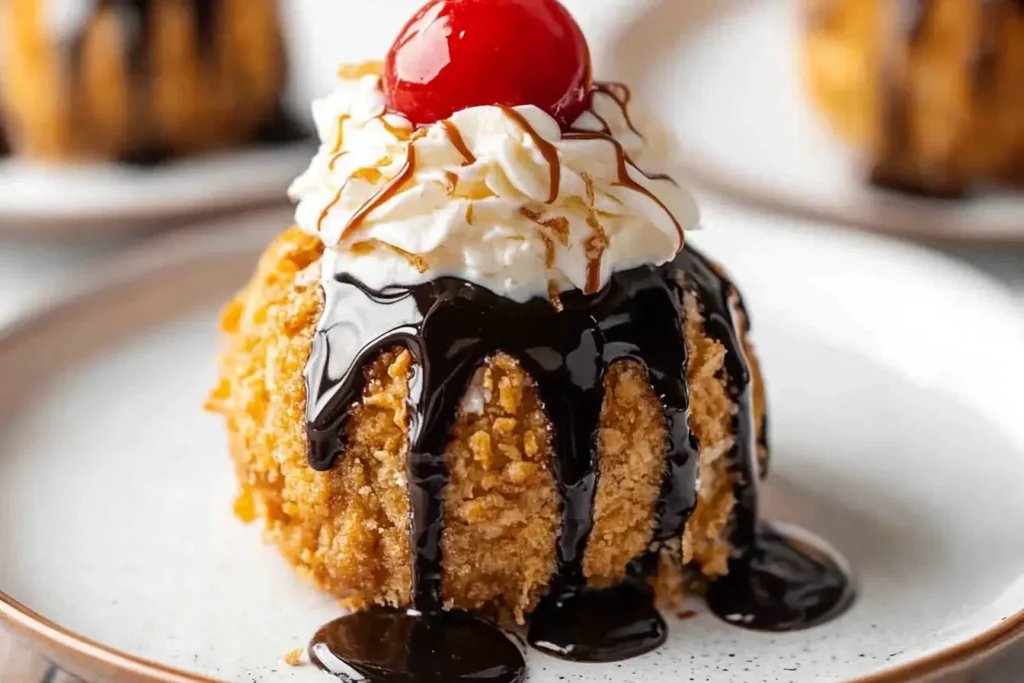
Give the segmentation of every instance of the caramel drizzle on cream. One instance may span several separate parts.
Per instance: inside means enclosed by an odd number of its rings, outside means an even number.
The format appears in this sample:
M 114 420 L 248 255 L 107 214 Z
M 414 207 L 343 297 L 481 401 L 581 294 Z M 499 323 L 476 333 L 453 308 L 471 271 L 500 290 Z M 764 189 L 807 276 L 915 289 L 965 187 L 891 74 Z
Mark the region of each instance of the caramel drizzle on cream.
M 683 227 L 675 216 L 662 201 L 655 194 L 633 179 L 629 174 L 629 167 L 637 168 L 631 160 L 620 142 L 605 134 L 595 132 L 573 131 L 566 134 L 564 140 L 596 140 L 605 141 L 613 145 L 617 156 L 617 170 L 618 178 L 615 185 L 629 189 L 644 195 L 656 203 L 671 219 L 676 228 L 679 239 L 678 251 L 682 250 L 684 242 L 684 232 Z M 647 177 L 641 170 L 636 170 Z
M 609 96 L 619 105 L 622 110 L 623 116 L 628 128 L 637 136 L 646 141 L 646 137 L 636 128 L 631 119 L 628 112 L 628 106 L 632 100 L 632 93 L 628 86 L 622 83 L 616 82 L 595 82 L 593 86 L 593 92 L 598 92 Z M 607 123 L 599 117 L 591 109 L 591 114 L 603 122 L 607 133 L 610 133 Z
M 557 282 L 553 280 L 549 280 L 548 285 L 548 294 L 549 300 L 552 306 L 556 311 L 561 312 L 565 309 L 560 297 L 560 290 Z
M 328 170 L 335 171 L 337 161 L 349 153 L 346 149 L 345 151 L 341 151 L 333 155 L 328 164 Z
M 596 212 L 591 208 L 586 222 L 594 233 L 584 241 L 584 252 L 587 258 L 587 270 L 584 294 L 596 294 L 600 289 L 601 271 L 604 254 L 610 244 L 607 234 L 598 221 Z M 521 214 L 546 230 L 537 230 L 538 235 L 545 247 L 545 266 L 549 269 L 554 267 L 556 259 L 556 245 L 552 233 L 564 247 L 568 247 L 570 227 L 566 218 L 562 217 L 543 219 L 539 213 L 523 207 Z M 557 294 L 557 284 L 552 280 L 549 284 L 549 299 L 553 288 Z
M 340 239 L 344 240 L 362 225 L 370 214 L 397 194 L 407 182 L 413 178 L 416 168 L 416 149 L 414 143 L 425 135 L 426 131 L 422 129 L 414 133 L 407 146 L 407 154 L 405 163 L 396 176 L 354 213 L 342 231 Z
M 344 123 L 351 118 L 349 114 L 341 114 L 338 119 L 337 131 L 335 143 L 332 149 L 332 154 L 337 154 L 340 152 L 344 142 Z
M 559 242 L 564 246 L 568 246 L 569 242 L 570 227 L 567 219 L 563 217 L 556 217 L 548 219 L 543 219 L 540 213 L 534 211 L 525 207 L 519 211 L 523 216 L 540 226 L 545 228 L 557 237 Z M 554 262 L 548 264 L 549 268 Z
M 365 167 L 357 169 L 349 176 L 335 194 L 331 201 L 323 210 L 320 215 L 317 224 L 317 231 L 320 232 L 324 221 L 332 209 L 339 203 L 344 192 L 350 182 L 354 180 L 363 180 L 374 184 L 380 181 L 382 175 L 379 169 L 392 163 L 390 157 L 386 156 L 377 161 L 376 166 Z
M 586 284 L 584 290 L 585 294 L 596 294 L 600 289 L 601 272 L 604 254 L 609 245 L 609 241 L 606 233 L 597 220 L 595 215 L 591 213 L 587 221 L 594 234 L 584 241 L 584 252 L 587 258 Z
M 449 119 L 445 119 L 440 122 L 450 142 L 462 156 L 464 160 L 463 166 L 469 166 L 476 162 L 476 158 L 466 144 L 464 139 L 457 127 Z
M 405 142 L 410 140 L 414 136 L 414 131 L 410 129 L 397 127 L 389 123 L 386 119 L 386 113 L 383 113 L 374 118 L 379 121 L 387 132 L 393 136 L 400 142 Z
M 625 84 L 617 82 L 596 82 L 593 87 L 593 91 L 604 94 L 612 98 L 620 108 L 624 119 L 628 128 L 641 139 L 646 141 L 646 137 L 636 128 L 629 114 L 628 107 L 632 100 L 631 90 Z M 649 180 L 654 181 L 667 181 L 679 188 L 678 182 L 670 176 L 663 173 L 651 174 L 644 171 L 630 161 L 634 168 Z M 602 124 L 601 133 L 610 137 L 611 131 L 609 123 L 590 108 L 589 113 Z M 569 133 L 591 133 L 592 131 L 572 128 Z
M 328 164 L 328 169 L 334 171 L 337 161 L 349 152 L 341 150 L 344 143 L 344 124 L 351 118 L 349 114 L 341 114 L 338 119 L 337 133 L 335 143 L 331 151 L 332 157 Z
M 449 197 L 454 197 L 457 187 L 459 178 L 458 175 L 451 171 L 444 171 L 444 186 Z
M 618 175 L 617 185 L 637 192 L 646 196 L 655 202 L 671 219 L 676 228 L 679 238 L 678 251 L 682 250 L 684 242 L 684 230 L 678 219 L 654 193 L 632 179 L 628 170 L 630 166 L 650 180 L 668 180 L 676 182 L 664 174 L 646 174 L 631 161 L 622 144 L 606 133 L 577 130 L 571 130 L 562 137 L 566 140 L 597 140 L 609 142 L 615 149 L 617 157 Z M 560 163 L 557 148 L 552 144 L 541 137 L 524 116 L 512 108 L 502 105 L 498 105 L 505 115 L 515 122 L 536 145 L 549 165 L 551 177 L 551 192 L 547 201 L 550 205 L 556 201 L 560 187 Z M 638 136 L 643 137 L 633 126 L 626 109 L 631 97 L 628 87 L 617 83 L 597 83 L 594 90 L 610 95 L 622 108 L 627 124 Z
M 560 160 L 557 148 L 542 137 L 538 133 L 521 113 L 505 105 L 497 105 L 509 119 L 522 129 L 525 134 L 530 138 L 537 147 L 548 164 L 550 169 L 550 192 L 546 203 L 552 204 L 557 200 L 560 189 L 561 173 Z
M 411 253 L 396 246 L 374 238 L 373 239 L 357 242 L 350 247 L 350 251 L 354 254 L 359 255 L 364 255 L 370 253 L 379 248 L 396 254 L 404 259 L 416 270 L 421 274 L 425 273 L 430 269 L 427 260 L 423 257 L 419 255 Z
M 610 142 L 616 151 L 618 179 L 615 185 L 640 193 L 655 202 L 671 219 L 676 229 L 679 239 L 678 252 L 684 248 L 684 230 L 678 219 L 657 196 L 630 176 L 628 167 L 632 167 L 649 180 L 665 180 L 676 184 L 675 180 L 664 174 L 648 174 L 636 166 L 629 157 L 622 144 L 611 136 L 608 122 L 590 111 L 602 124 L 606 132 L 595 132 L 572 129 L 562 137 L 566 140 L 596 140 Z M 609 245 L 609 240 L 593 209 L 594 199 L 593 180 L 584 174 L 583 179 L 586 187 L 589 212 L 587 222 L 593 233 L 583 244 L 587 260 L 587 271 L 584 294 L 593 294 L 599 292 L 603 257 Z M 523 115 L 510 107 L 499 105 L 505 115 L 514 121 L 534 143 L 541 152 L 551 169 L 551 193 L 547 203 L 551 204 L 557 199 L 560 182 L 560 163 L 556 147 L 542 138 Z M 632 96 L 627 86 L 617 83 L 597 83 L 593 90 L 609 95 L 621 108 L 627 125 L 640 139 L 645 139 L 632 122 L 626 109 Z M 524 216 L 555 233 L 565 243 L 568 237 L 555 227 L 557 219 L 541 220 L 540 215 L 528 209 L 522 209 Z M 545 246 L 545 259 L 548 269 L 553 266 L 555 258 L 555 244 L 548 233 L 538 231 Z
M 679 237 L 679 252 L 684 246 L 684 229 L 676 217 L 655 194 L 633 179 L 629 173 L 630 166 L 650 181 L 667 181 L 677 185 L 676 180 L 665 174 L 648 174 L 634 164 L 621 143 L 612 137 L 608 123 L 591 110 L 591 114 L 601 122 L 604 132 L 571 129 L 563 136 L 563 140 L 596 140 L 610 143 L 616 152 L 618 178 L 615 185 L 640 193 L 655 202 L 672 220 Z M 353 214 L 341 233 L 341 240 L 359 228 L 370 214 L 398 193 L 415 174 L 416 166 L 415 142 L 426 135 L 426 128 L 413 131 L 392 126 L 381 113 L 377 118 L 388 132 L 401 142 L 407 142 L 407 158 L 399 173 Z M 589 211 L 587 222 L 593 233 L 583 244 L 588 263 L 584 294 L 594 294 L 599 290 L 603 257 L 609 245 L 609 238 L 598 220 L 598 213 L 593 208 L 595 197 L 593 180 L 583 173 Z M 560 157 L 556 146 L 544 139 L 521 113 L 506 105 L 495 105 L 531 139 L 549 165 L 550 191 L 546 203 L 553 204 L 558 198 L 561 181 Z M 554 266 L 556 245 L 552 233 L 564 246 L 568 246 L 569 227 L 566 218 L 542 219 L 539 213 L 523 207 L 521 214 L 546 229 L 537 233 L 545 246 L 545 261 L 548 269 Z M 639 138 L 645 139 L 632 122 L 626 109 L 632 97 L 629 88 L 622 83 L 600 82 L 594 84 L 594 91 L 606 94 L 620 106 L 627 125 Z M 318 222 L 318 231 L 329 212 L 338 204 L 348 182 L 356 178 L 378 183 L 381 176 L 379 167 L 391 162 L 386 156 L 374 167 L 358 169 L 346 181 L 323 211 Z M 449 119 L 440 122 L 449 141 L 464 159 L 463 166 L 471 165 L 477 161 L 458 129 Z M 361 248 L 386 246 L 405 258 L 421 272 L 425 272 L 426 264 L 422 258 L 373 240 L 355 244 Z M 334 157 L 328 166 L 333 170 L 335 162 L 346 153 L 340 151 L 343 141 L 343 124 L 349 115 L 342 115 L 339 120 L 339 128 Z M 446 170 L 443 183 L 450 197 L 454 196 L 458 180 L 457 174 Z M 465 216 L 467 224 L 473 225 L 473 203 L 468 203 Z M 557 293 L 553 280 L 548 289 Z

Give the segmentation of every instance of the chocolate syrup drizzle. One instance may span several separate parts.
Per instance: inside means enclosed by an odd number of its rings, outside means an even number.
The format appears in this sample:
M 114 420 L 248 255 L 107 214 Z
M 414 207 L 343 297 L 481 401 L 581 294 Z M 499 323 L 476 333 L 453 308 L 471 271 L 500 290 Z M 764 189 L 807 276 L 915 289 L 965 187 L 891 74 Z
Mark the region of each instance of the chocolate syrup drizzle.
M 490 356 L 501 350 L 517 357 L 536 382 L 554 428 L 555 472 L 563 505 L 563 530 L 558 544 L 559 574 L 565 584 L 582 582 L 582 557 L 593 522 L 592 513 L 597 471 L 593 448 L 603 394 L 603 378 L 612 364 L 623 359 L 644 363 L 656 392 L 663 397 L 670 434 L 669 461 L 680 465 L 667 484 L 666 511 L 677 527 L 660 531 L 668 537 L 677 536 L 695 501 L 695 455 L 687 422 L 688 400 L 685 378 L 686 356 L 680 286 L 655 268 L 643 268 L 614 275 L 610 284 L 595 297 L 574 293 L 563 294 L 561 313 L 544 298 L 518 303 L 461 280 L 444 278 L 411 288 L 371 291 L 344 275 L 328 290 L 323 329 L 316 336 L 307 375 L 311 400 L 309 414 L 310 466 L 327 471 L 343 453 L 343 426 L 347 409 L 362 395 L 362 366 L 390 347 L 405 346 L 412 352 L 420 369 L 411 388 L 410 474 L 412 488 L 427 487 L 412 495 L 415 545 L 431 547 L 417 561 L 415 607 L 421 610 L 435 609 L 440 603 L 439 535 L 431 532 L 440 526 L 440 510 L 415 504 L 427 501 L 443 487 L 443 455 L 460 400 L 474 372 Z M 327 363 L 337 363 L 342 340 L 360 349 L 340 378 L 332 378 Z M 693 252 L 687 251 L 679 258 L 690 259 Z
M 934 167 L 926 170 L 916 167 L 911 142 L 911 87 L 909 69 L 911 55 L 923 38 L 926 27 L 935 9 L 935 0 L 894 0 L 895 20 L 883 59 L 880 80 L 882 91 L 882 141 L 877 160 L 871 171 L 870 180 L 875 186 L 938 198 L 956 198 L 964 195 L 966 180 L 949 169 Z M 1000 27 L 1008 5 L 1002 0 L 976 0 L 980 6 L 980 26 L 968 64 L 973 89 L 976 97 L 982 95 L 991 88 L 1004 41 L 1000 37 Z M 1024 0 L 1017 0 L 1017 9 L 1024 13 Z
M 125 163 L 147 166 L 161 163 L 170 157 L 169 151 L 157 145 L 141 144 L 152 137 L 153 117 L 151 110 L 151 96 L 156 0 L 75 0 L 86 7 L 67 15 L 77 20 L 53 39 L 57 41 L 64 73 L 72 100 L 71 110 L 77 125 L 88 131 L 89 123 L 81 113 L 86 109 L 73 104 L 83 97 L 83 53 L 88 32 L 100 11 L 109 10 L 119 19 L 119 33 L 122 38 L 122 50 L 129 73 L 129 137 L 134 145 L 120 160 Z M 216 61 L 217 32 L 224 0 L 187 0 L 194 26 L 197 50 L 200 58 L 211 64 Z M 254 142 L 277 143 L 291 142 L 306 137 L 306 132 L 277 105 L 254 135 Z
M 657 570 L 657 550 L 667 541 L 680 539 L 697 500 L 698 443 L 690 430 L 684 295 L 693 293 L 701 309 L 706 334 L 726 348 L 725 379 L 736 409 L 731 457 L 737 487 L 732 539 L 739 551 L 727 580 L 711 585 L 711 595 L 737 593 L 736 601 L 710 600 L 711 609 L 730 621 L 736 613 L 757 613 L 756 624 L 771 624 L 774 610 L 791 615 L 755 590 L 737 591 L 776 569 L 781 543 L 757 521 L 758 464 L 751 374 L 739 330 L 749 323 L 738 292 L 718 269 L 687 245 L 670 264 L 616 272 L 599 292 L 564 292 L 559 309 L 542 297 L 519 303 L 453 277 L 375 291 L 344 273 L 324 280 L 325 306 L 306 369 L 309 464 L 318 471 L 330 470 L 345 453 L 345 418 L 365 388 L 363 369 L 389 348 L 406 347 L 417 362 L 410 384 L 407 471 L 413 568 L 411 612 L 379 609 L 338 619 L 321 630 L 310 644 L 310 657 L 322 668 L 346 681 L 519 681 L 525 674 L 525 660 L 495 627 L 469 614 L 442 611 L 442 548 L 444 491 L 449 479 L 444 455 L 463 395 L 477 369 L 498 351 L 513 355 L 533 379 L 552 425 L 553 470 L 561 505 L 561 528 L 556 547 L 557 569 L 548 594 L 532 616 L 528 643 L 552 655 L 578 661 L 614 661 L 642 654 L 664 643 L 668 628 L 656 608 L 648 578 Z M 611 589 L 590 589 L 582 566 L 594 521 L 594 502 L 599 480 L 596 440 L 607 372 L 621 360 L 641 364 L 661 401 L 667 434 L 666 469 L 651 538 L 652 551 L 632 562 L 626 580 Z M 785 602 L 795 595 L 821 606 L 834 596 L 820 586 L 849 585 L 837 564 L 815 576 L 774 573 L 787 588 L 775 597 Z M 414 173 L 415 154 L 411 145 L 404 171 L 354 215 L 349 230 Z M 620 183 L 651 195 L 628 177 L 626 152 L 611 138 L 596 132 L 567 134 L 611 140 L 619 155 Z M 511 109 L 508 114 L 532 137 L 540 136 Z M 558 197 L 558 177 L 552 169 L 552 197 Z M 785 627 L 804 627 L 799 618 L 790 618 Z M 467 652 L 466 660 L 451 661 L 453 652 Z M 550 164 L 558 166 L 557 150 L 551 148 Z

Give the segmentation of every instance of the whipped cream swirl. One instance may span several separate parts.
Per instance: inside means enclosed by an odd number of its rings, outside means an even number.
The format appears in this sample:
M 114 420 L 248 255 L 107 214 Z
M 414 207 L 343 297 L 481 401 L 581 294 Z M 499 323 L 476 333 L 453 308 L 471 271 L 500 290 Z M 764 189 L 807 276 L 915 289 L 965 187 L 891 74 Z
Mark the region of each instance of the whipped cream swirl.
M 614 86 L 598 86 L 590 107 L 565 134 L 554 119 L 536 107 L 479 106 L 456 112 L 451 118 L 418 130 L 405 118 L 385 112 L 385 97 L 377 76 L 343 80 L 336 92 L 314 103 L 313 114 L 322 143 L 308 170 L 293 183 L 289 195 L 298 202 L 295 219 L 304 230 L 319 235 L 329 250 L 324 277 L 346 272 L 374 289 L 419 283 L 444 276 L 458 277 L 519 301 L 578 289 L 592 294 L 604 286 L 613 272 L 645 264 L 660 265 L 672 259 L 682 246 L 684 229 L 696 227 L 698 216 L 694 199 L 665 175 L 627 114 L 628 93 Z

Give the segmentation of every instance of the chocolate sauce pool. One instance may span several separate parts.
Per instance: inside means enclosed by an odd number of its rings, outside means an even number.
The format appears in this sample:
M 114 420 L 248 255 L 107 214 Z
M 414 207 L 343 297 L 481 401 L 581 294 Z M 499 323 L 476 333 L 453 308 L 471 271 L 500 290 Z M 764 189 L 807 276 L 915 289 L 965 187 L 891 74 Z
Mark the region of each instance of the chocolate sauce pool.
M 310 658 L 321 669 L 345 681 L 373 683 L 450 683 L 456 681 L 473 681 L 477 683 L 516 683 L 525 677 L 525 667 L 520 649 L 503 633 L 486 622 L 463 612 L 439 612 L 427 618 L 408 612 L 381 608 L 349 616 L 326 625 L 318 631 L 309 647 Z
M 553 471 L 561 503 L 561 528 L 556 547 L 557 567 L 548 595 L 532 614 L 527 642 L 552 656 L 583 662 L 610 662 L 641 655 L 664 643 L 668 628 L 655 607 L 649 580 L 657 568 L 657 549 L 667 540 L 680 538 L 697 501 L 698 444 L 690 431 L 684 296 L 692 293 L 702 309 L 705 333 L 726 348 L 725 375 L 735 411 L 730 461 L 737 486 L 731 540 L 741 555 L 731 561 L 729 575 L 709 587 L 709 607 L 721 618 L 753 628 L 780 630 L 808 627 L 843 611 L 853 595 L 840 562 L 829 563 L 820 551 L 787 539 L 759 523 L 757 514 L 758 444 L 752 400 L 752 376 L 740 334 L 749 325 L 740 295 L 724 275 L 696 251 L 686 246 L 672 263 L 617 272 L 600 291 L 562 293 L 559 308 L 545 298 L 518 303 L 461 279 L 443 278 L 414 286 L 372 290 L 344 273 L 324 284 L 325 305 L 306 369 L 309 463 L 315 470 L 328 471 L 345 455 L 345 419 L 365 388 L 363 369 L 385 351 L 402 346 L 414 356 L 417 369 L 410 381 L 410 424 L 407 469 L 412 555 L 412 610 L 375 609 L 339 618 L 318 631 L 308 649 L 313 662 L 341 680 L 398 683 L 417 681 L 519 681 L 525 676 L 525 659 L 498 627 L 466 613 L 442 610 L 442 547 L 444 490 L 450 478 L 443 457 L 462 397 L 478 367 L 499 351 L 514 356 L 533 379 L 552 425 Z M 600 485 L 595 449 L 606 373 L 620 360 L 643 364 L 653 388 L 661 398 L 667 431 L 666 468 L 649 553 L 633 562 L 626 581 L 607 590 L 589 588 L 582 562 L 593 525 L 595 493 Z M 415 149 L 411 146 L 404 170 L 351 218 L 349 231 L 415 171 Z M 628 160 L 620 145 L 601 133 L 571 131 L 566 135 L 610 140 L 615 145 L 622 177 Z M 557 196 L 558 175 L 552 170 L 552 197 Z M 546 152 L 556 166 L 557 151 Z
M 728 574 L 711 585 L 706 596 L 707 603 L 712 612 L 732 624 L 750 629 L 764 631 L 787 631 L 808 628 L 827 622 L 844 612 L 853 603 L 855 592 L 844 562 L 831 551 L 805 538 L 803 534 L 786 535 L 779 529 L 763 524 L 751 551 L 733 561 Z
M 578 662 L 611 662 L 630 658 L 644 654 L 662 645 L 667 637 L 667 626 L 654 604 L 653 591 L 644 576 L 631 576 L 621 584 L 605 589 L 580 588 L 552 599 L 544 600 L 531 615 L 528 641 L 531 646 L 552 656 Z

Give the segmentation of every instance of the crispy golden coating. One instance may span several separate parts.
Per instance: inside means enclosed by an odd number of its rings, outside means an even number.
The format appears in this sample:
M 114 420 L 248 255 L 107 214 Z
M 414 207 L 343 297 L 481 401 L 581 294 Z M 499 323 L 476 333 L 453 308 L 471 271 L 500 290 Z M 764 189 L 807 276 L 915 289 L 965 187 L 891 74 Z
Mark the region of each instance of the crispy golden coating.
M 269 246 L 251 282 L 229 303 L 222 320 L 227 345 L 221 361 L 221 381 L 210 397 L 210 407 L 226 417 L 231 449 L 242 490 L 235 509 L 244 520 L 264 519 L 267 536 L 303 574 L 350 606 L 360 608 L 376 602 L 404 606 L 410 602 L 411 566 L 405 467 L 408 395 L 412 356 L 402 348 L 388 351 L 366 369 L 366 390 L 346 421 L 347 453 L 330 472 L 316 472 L 307 466 L 303 371 L 323 301 L 318 279 L 321 244 L 293 227 Z M 462 401 L 445 459 L 452 479 L 444 492 L 443 589 L 446 606 L 492 611 L 521 620 L 543 594 L 556 570 L 556 542 L 560 524 L 560 505 L 552 472 L 551 427 L 533 381 L 514 358 L 499 352 L 477 371 Z M 622 578 L 629 563 L 649 547 L 664 465 L 666 435 L 661 406 L 641 366 L 625 361 L 613 367 L 606 378 L 598 446 L 600 469 L 593 530 L 584 559 L 584 570 L 592 584 L 604 585 Z M 730 549 L 725 533 L 735 496 L 728 460 L 734 411 L 723 380 L 724 347 L 705 336 L 696 300 L 688 295 L 686 329 L 690 352 L 691 426 L 701 444 L 699 504 L 675 553 L 663 554 L 663 565 L 678 578 L 682 556 L 708 577 L 724 572 Z M 663 598 L 675 598 L 683 583 L 670 577 L 659 583 Z
M 612 366 L 605 379 L 605 395 L 600 418 L 597 454 L 599 465 L 599 478 L 594 507 L 594 524 L 584 558 L 584 573 L 591 577 L 598 577 L 605 582 L 623 578 L 627 565 L 645 550 L 653 532 L 654 514 L 665 472 L 664 457 L 667 435 L 662 413 L 662 405 L 651 387 L 644 367 L 632 362 L 622 362 Z
M 175 0 L 154 0 L 152 30 L 144 49 L 148 62 L 141 90 L 132 74 L 131 55 L 125 53 L 124 31 L 130 31 L 118 17 L 118 8 L 112 5 L 99 9 L 85 31 L 79 63 L 69 63 L 69 49 L 60 47 L 47 23 L 48 0 L 8 0 L 1 8 L 4 20 L 0 25 L 0 100 L 10 142 L 16 153 L 48 159 L 115 159 L 153 149 L 172 154 L 185 154 L 238 144 L 248 139 L 274 113 L 283 85 L 286 67 L 274 0 L 219 0 L 212 50 L 201 44 L 193 17 L 194 3 Z
M 690 357 L 688 383 L 691 395 L 690 425 L 700 444 L 698 504 L 687 524 L 682 546 L 684 564 L 695 563 L 707 577 L 726 573 L 730 548 L 726 533 L 726 527 L 735 502 L 733 477 L 729 470 L 729 451 L 733 444 L 732 421 L 736 409 L 721 379 L 726 351 L 720 343 L 705 336 L 702 331 L 703 319 L 694 297 L 688 296 L 685 302 L 687 335 Z
M 916 39 L 898 27 L 907 23 L 895 15 L 912 7 L 912 3 L 887 0 L 807 0 L 807 29 L 803 45 L 804 78 L 812 98 L 843 137 L 870 155 L 878 181 L 936 194 L 958 194 L 980 181 L 1006 181 L 1020 183 L 1024 178 L 1024 55 L 1024 16 L 1016 0 L 931 0 L 921 5 L 927 10 Z
M 469 609 L 484 609 L 491 605 L 518 618 L 537 601 L 556 567 L 554 539 L 558 531 L 560 506 L 551 469 L 550 423 L 542 408 L 534 383 L 514 358 L 499 353 L 475 374 L 459 412 L 446 458 L 451 478 L 445 493 L 444 572 L 443 589 L 447 604 Z

